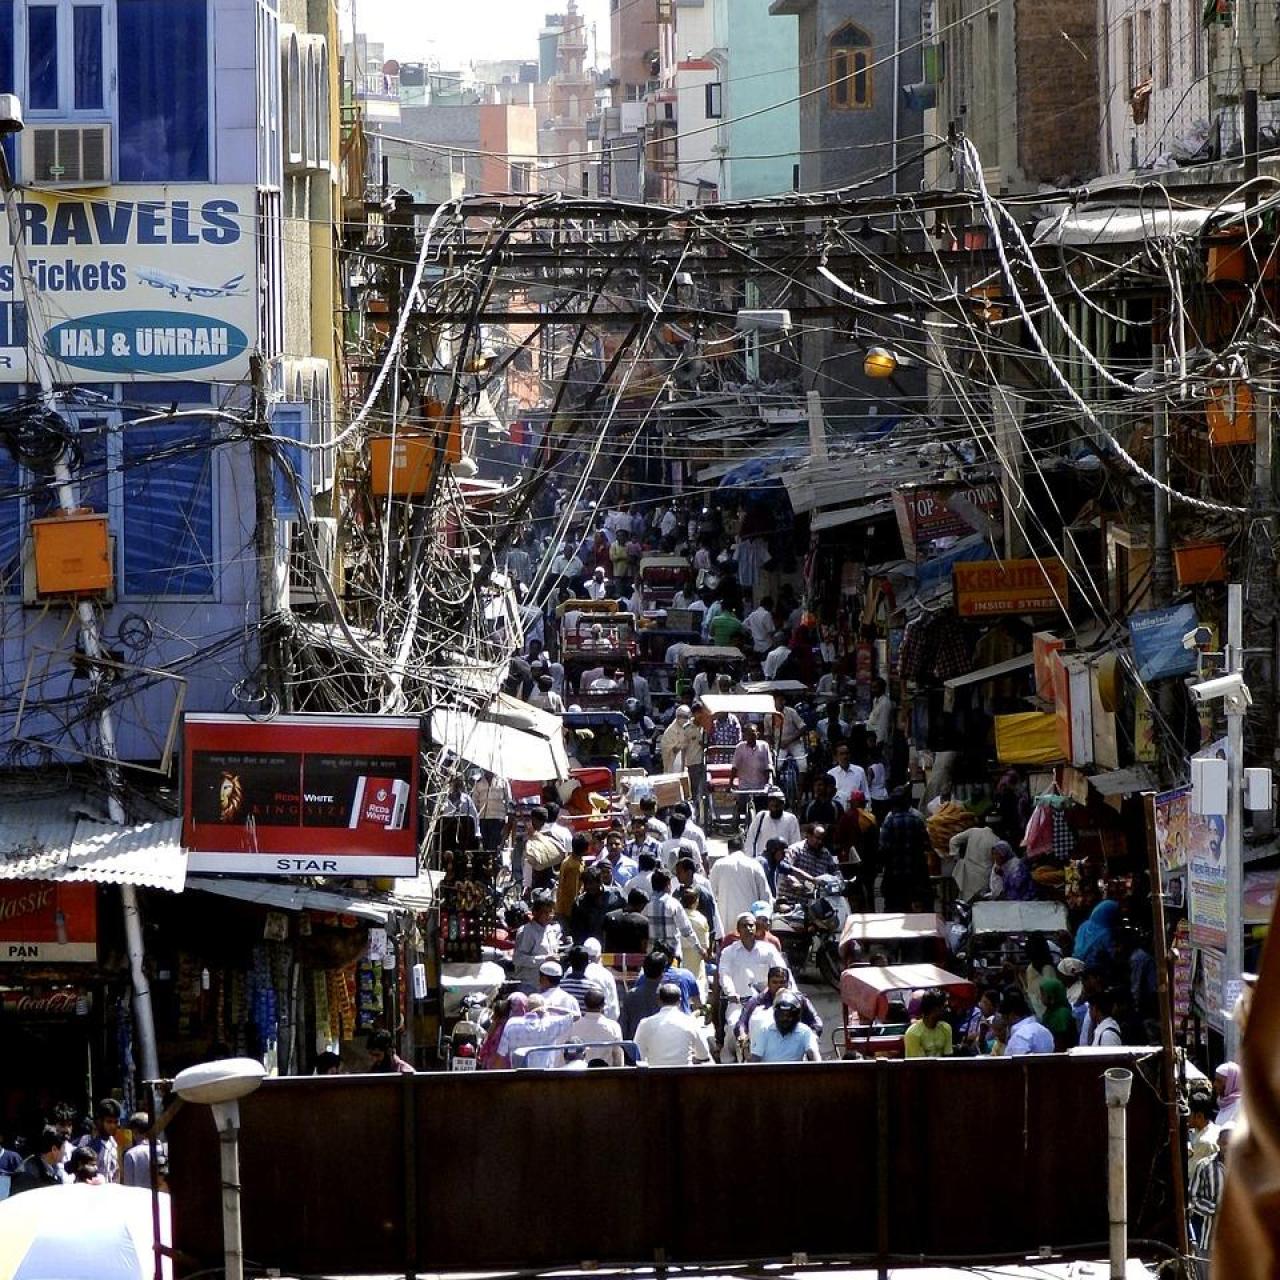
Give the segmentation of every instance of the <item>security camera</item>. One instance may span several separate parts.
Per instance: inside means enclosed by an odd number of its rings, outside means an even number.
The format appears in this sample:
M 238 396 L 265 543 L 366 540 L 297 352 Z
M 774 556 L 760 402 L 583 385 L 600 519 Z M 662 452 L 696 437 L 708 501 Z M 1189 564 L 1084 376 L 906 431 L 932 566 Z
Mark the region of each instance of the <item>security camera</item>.
M 1193 699 L 1201 703 L 1223 698 L 1231 705 L 1239 703 L 1246 707 L 1252 705 L 1252 697 L 1240 674 L 1235 672 L 1189 684 L 1189 690 Z
M 24 127 L 21 101 L 15 94 L 0 94 L 0 135 L 14 134 L 22 131 Z
M 1199 624 L 1196 628 L 1184 634 L 1182 641 L 1183 647 L 1188 650 L 1206 648 L 1212 640 L 1212 632 L 1210 628 Z

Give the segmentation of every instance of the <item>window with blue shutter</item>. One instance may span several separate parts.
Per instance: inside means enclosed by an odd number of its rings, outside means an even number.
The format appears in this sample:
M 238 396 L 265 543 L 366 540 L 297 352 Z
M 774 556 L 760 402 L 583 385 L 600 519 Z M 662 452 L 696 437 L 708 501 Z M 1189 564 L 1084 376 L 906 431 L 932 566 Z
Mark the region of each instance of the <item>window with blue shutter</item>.
M 212 428 L 209 424 L 193 420 L 169 424 L 124 425 L 123 438 L 123 592 L 128 596 L 210 597 L 214 592 L 215 571 Z
M 210 178 L 208 0 L 117 0 L 119 131 L 119 175 L 122 182 L 206 181 Z

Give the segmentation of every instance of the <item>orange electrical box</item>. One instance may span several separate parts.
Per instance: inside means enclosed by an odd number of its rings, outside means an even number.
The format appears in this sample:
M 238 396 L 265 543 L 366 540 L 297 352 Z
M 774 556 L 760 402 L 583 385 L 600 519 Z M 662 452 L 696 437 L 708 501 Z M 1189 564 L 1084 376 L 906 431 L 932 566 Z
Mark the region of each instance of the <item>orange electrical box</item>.
M 113 581 L 107 515 L 88 511 L 36 519 L 31 522 L 37 593 L 44 596 L 89 594 L 110 591 Z
M 1206 414 L 1211 445 L 1220 446 L 1255 442 L 1254 396 L 1248 382 L 1235 380 L 1225 384 L 1209 388 L 1206 403 Z
M 1180 587 L 1202 583 L 1226 581 L 1227 576 L 1227 549 L 1225 544 L 1216 542 L 1196 542 L 1176 546 L 1173 550 L 1177 579 Z
M 369 438 L 371 491 L 376 496 L 413 497 L 425 495 L 430 480 L 435 449 L 434 437 L 428 433 L 404 432 L 394 436 L 373 436 Z

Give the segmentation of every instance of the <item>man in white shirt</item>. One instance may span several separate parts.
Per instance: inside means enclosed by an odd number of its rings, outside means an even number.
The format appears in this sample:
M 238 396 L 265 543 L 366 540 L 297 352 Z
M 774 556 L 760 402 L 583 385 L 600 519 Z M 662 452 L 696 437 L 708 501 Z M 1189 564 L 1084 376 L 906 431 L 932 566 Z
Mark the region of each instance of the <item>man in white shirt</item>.
M 1091 1046 L 1118 1047 L 1123 1046 L 1123 1037 L 1120 1026 L 1113 1016 L 1114 1001 L 1110 991 L 1100 991 L 1092 997 L 1090 1003 L 1090 1012 L 1092 1027 L 1090 1042 Z
M 604 569 L 597 566 L 591 578 L 584 583 L 587 598 L 593 600 L 604 600 L 608 598 L 609 586 Z
M 867 729 L 874 734 L 877 742 L 882 748 L 890 742 L 893 724 L 893 705 L 888 695 L 887 685 L 884 679 L 878 677 L 872 680 L 871 688 L 873 699 L 866 723 Z
M 1006 993 L 1001 1003 L 1001 1012 L 1010 1030 L 1005 1055 L 1011 1057 L 1055 1052 L 1053 1034 L 1032 1015 L 1024 994 L 1019 990 L 1012 990 Z
M 868 790 L 868 782 L 865 772 L 861 766 L 851 763 L 848 743 L 837 744 L 835 755 L 836 763 L 828 772 L 828 776 L 832 779 L 836 789 L 836 799 L 843 805 L 847 806 L 852 792 L 859 791 L 865 795 Z
M 770 967 L 787 967 L 778 947 L 756 936 L 755 918 L 750 910 L 743 910 L 735 916 L 738 939 L 726 947 L 720 956 L 719 969 L 721 992 L 726 1001 L 725 1028 L 735 1027 L 741 1016 L 742 1004 L 754 994 L 756 988 L 766 986 Z M 729 1061 L 742 1050 L 735 1036 L 727 1033 L 724 1038 L 723 1053 Z
M 570 1035 L 574 1017 L 562 1009 L 548 1010 L 541 996 L 532 994 L 529 999 L 527 1014 L 509 1017 L 498 1044 L 498 1054 L 516 1066 L 514 1055 L 518 1049 L 562 1044 Z M 534 1067 L 549 1068 L 557 1065 L 560 1054 L 535 1054 L 530 1065 Z
M 707 843 L 705 833 L 701 827 L 694 821 L 692 805 L 687 801 L 681 801 L 672 807 L 672 815 L 679 814 L 685 818 L 684 838 L 691 841 L 696 845 L 701 865 L 705 868 L 707 864 Z
M 701 1024 L 690 1015 L 683 1013 L 680 1008 L 681 996 L 680 989 L 676 984 L 663 982 L 659 987 L 657 994 L 660 1007 L 657 1012 L 641 1020 L 636 1029 L 634 1039 L 643 1061 L 650 1066 L 686 1066 L 692 1063 L 708 1063 L 712 1061 Z
M 680 522 L 675 508 L 672 504 L 662 514 L 658 524 L 662 537 L 668 538 L 675 534 Z
M 751 916 L 750 906 L 759 899 L 772 903 L 773 897 L 766 874 L 758 861 L 742 849 L 730 852 L 712 867 L 709 878 L 712 892 L 715 898 L 721 919 L 727 925 L 732 922 L 736 923 L 741 915 Z
M 756 653 L 762 655 L 767 653 L 776 630 L 776 624 L 772 613 L 773 599 L 767 596 L 762 598 L 758 605 L 744 618 L 743 623 L 751 637 L 752 643 Z
M 778 678 L 778 673 L 791 656 L 792 651 L 783 638 L 779 636 L 776 643 L 768 650 L 763 663 L 763 674 L 767 680 L 774 680 Z
M 619 1023 L 605 1013 L 605 993 L 593 983 L 587 989 L 582 1000 L 584 1012 L 572 1025 L 572 1036 L 590 1047 L 585 1051 L 588 1067 L 594 1060 L 603 1060 L 607 1066 L 618 1067 L 624 1065 L 624 1056 L 620 1047 L 599 1047 L 600 1042 L 620 1043 L 623 1039 Z
M 619 1017 L 620 1005 L 615 976 L 601 964 L 602 946 L 599 940 L 593 937 L 586 939 L 583 945 L 589 956 L 589 962 L 584 972 L 584 976 L 587 980 L 600 988 L 603 994 L 603 1010 L 606 1017 L 615 1020 Z
M 539 992 L 548 1010 L 562 1010 L 577 1018 L 581 1012 L 579 1001 L 570 993 L 562 989 L 560 985 L 563 975 L 563 968 L 557 960 L 546 960 L 539 966 Z
M 765 809 L 757 812 L 752 819 L 744 840 L 744 849 L 751 856 L 758 857 L 763 854 L 769 839 L 780 838 L 789 847 L 801 839 L 800 825 L 795 814 L 785 809 L 785 797 L 780 789 L 775 788 L 769 791 Z
M 568 826 L 559 820 L 560 808 L 552 802 L 546 806 L 548 812 L 549 822 L 541 831 L 563 849 L 563 853 L 567 856 L 572 846 L 573 832 Z
M 554 899 L 547 890 L 537 890 L 533 895 L 533 917 L 518 930 L 512 958 L 514 975 L 521 983 L 523 990 L 530 992 L 538 990 L 541 965 L 546 961 L 556 959 L 563 941 L 560 925 L 554 921 L 555 908 Z

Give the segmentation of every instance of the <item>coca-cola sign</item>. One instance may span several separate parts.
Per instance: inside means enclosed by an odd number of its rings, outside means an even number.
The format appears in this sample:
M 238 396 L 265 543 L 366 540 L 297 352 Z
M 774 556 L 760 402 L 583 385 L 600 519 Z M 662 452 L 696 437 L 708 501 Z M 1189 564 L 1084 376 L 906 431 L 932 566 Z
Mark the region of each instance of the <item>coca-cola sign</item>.
M 39 994 L 16 991 L 7 991 L 0 995 L 0 1013 L 8 1017 L 42 1018 L 85 1016 L 91 1008 L 91 995 L 86 991 L 78 989 L 53 991 Z
M 97 890 L 94 884 L 68 883 L 25 880 L 0 881 L 0 964 L 32 964 L 91 963 L 97 960 Z

